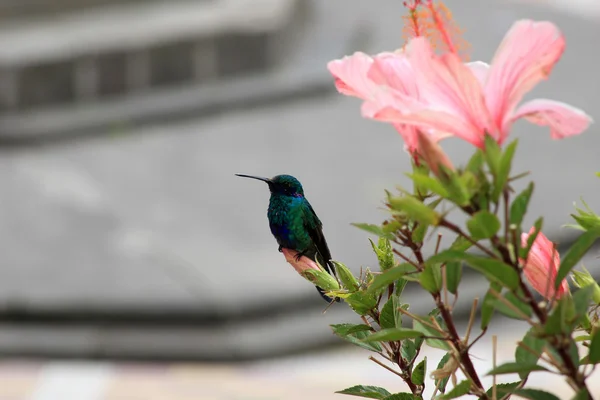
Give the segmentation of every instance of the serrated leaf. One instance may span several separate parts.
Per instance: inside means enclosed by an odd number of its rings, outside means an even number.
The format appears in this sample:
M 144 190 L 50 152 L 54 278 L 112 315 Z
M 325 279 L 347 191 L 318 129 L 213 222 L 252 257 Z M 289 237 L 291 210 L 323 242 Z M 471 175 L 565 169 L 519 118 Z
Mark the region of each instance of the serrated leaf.
M 372 234 L 379 237 L 384 237 L 390 239 L 394 238 L 392 234 L 383 230 L 381 226 L 372 224 L 364 223 L 352 223 L 350 224 L 362 230 Z
M 546 345 L 546 341 L 536 336 L 534 328 L 531 328 L 522 339 L 522 343 L 538 355 L 542 354 Z M 536 355 L 525 349 L 523 346 L 519 345 L 515 352 L 515 359 L 517 363 L 526 364 L 530 365 L 538 363 L 539 356 Z M 520 372 L 519 375 L 521 379 L 526 379 L 530 372 Z
M 502 384 L 497 384 L 496 387 L 496 395 L 498 399 L 502 399 L 503 397 L 512 393 L 521 383 L 520 380 L 519 382 L 515 382 Z M 493 387 L 486 392 L 489 398 L 492 398 L 493 394 Z
M 358 332 L 369 331 L 373 329 L 367 325 L 363 324 L 349 324 L 336 324 L 330 325 L 335 334 L 341 337 Z
M 362 330 L 350 331 L 353 329 L 359 329 L 357 328 L 364 325 L 340 324 L 338 325 L 331 325 L 333 331 L 336 335 L 349 342 L 355 345 L 360 347 L 377 353 L 381 353 L 382 349 L 379 343 L 375 342 L 371 343 L 363 342 L 363 339 L 371 334 L 370 328 L 366 327 L 370 330 Z
M 370 293 L 374 293 L 381 289 L 385 288 L 397 280 L 402 278 L 408 273 L 414 273 L 417 269 L 411 264 L 403 263 L 384 272 L 376 276 L 369 286 L 367 290 Z
M 429 225 L 435 226 L 439 224 L 441 217 L 438 213 L 416 198 L 411 196 L 404 196 L 402 197 L 393 197 L 388 200 L 392 210 L 406 213 L 412 220 Z
M 540 390 L 536 389 L 532 389 L 526 388 L 528 389 L 520 389 L 514 392 L 514 394 L 527 399 L 534 400 L 560 400 L 558 397 L 550 393 Z
M 440 265 L 436 263 L 426 263 L 425 267 L 423 271 L 420 276 L 419 282 L 423 288 L 431 293 L 439 293 L 442 286 L 442 281 Z
M 367 314 L 377 306 L 377 299 L 375 294 L 367 292 L 360 291 L 352 294 L 343 300 L 352 308 L 352 309 L 360 315 L 363 316 Z
M 467 394 L 470 392 L 471 384 L 471 380 L 464 380 L 459 383 L 447 393 L 437 397 L 437 399 L 442 400 L 447 400 L 457 398 Z
M 439 337 L 442 335 L 434 329 L 428 326 L 423 324 L 417 320 L 413 320 L 413 329 L 417 331 L 421 332 L 426 336 Z M 448 345 L 447 341 L 439 339 L 426 339 L 426 341 L 429 346 L 447 351 L 450 350 L 450 346 Z
M 490 212 L 485 210 L 475 213 L 466 223 L 467 227 L 472 237 L 477 240 L 490 238 L 497 233 L 501 226 L 500 222 L 497 217 L 497 216 Z
M 339 391 L 337 391 L 334 393 L 350 395 L 360 397 L 374 399 L 383 399 L 391 395 L 391 393 L 385 389 L 380 387 L 374 386 L 358 385 Z
M 415 357 L 417 353 L 417 348 L 415 345 L 414 341 L 408 339 L 403 341 L 402 340 L 401 351 L 401 356 L 408 362 L 406 363 L 411 363 Z
M 423 385 L 427 369 L 427 357 L 424 357 L 424 358 L 414 369 L 412 373 L 412 382 L 416 385 Z
M 529 373 L 535 371 L 548 371 L 545 367 L 538 365 L 534 363 L 530 364 L 527 363 L 509 362 L 496 367 L 487 373 L 487 375 L 498 375 L 514 373 Z
M 587 252 L 598 238 L 600 238 L 600 228 L 594 228 L 580 235 L 563 257 L 555 281 L 555 287 L 558 288 L 563 280 L 581 259 Z
M 423 336 L 422 332 L 415 330 L 403 328 L 389 328 L 387 329 L 383 329 L 370 335 L 364 339 L 367 342 L 375 342 L 373 341 L 381 342 L 398 341 L 409 338 L 414 338 Z
M 396 297 L 394 295 L 388 299 L 381 310 L 379 320 L 380 325 L 382 329 L 394 328 L 396 327 L 395 312 L 395 308 L 394 306 L 396 302 L 394 301 Z
M 486 258 L 452 250 L 447 250 L 431 257 L 428 261 L 433 263 L 437 262 L 441 263 L 453 261 L 465 261 L 467 265 L 481 273 L 491 281 L 497 282 L 510 289 L 515 290 L 519 284 L 519 277 L 517 272 L 510 266 L 497 259 Z
M 526 189 L 521 192 L 513 201 L 510 207 L 510 215 L 509 219 L 510 223 L 520 227 L 527 211 L 528 207 L 534 188 L 534 184 L 535 183 L 531 182 Z

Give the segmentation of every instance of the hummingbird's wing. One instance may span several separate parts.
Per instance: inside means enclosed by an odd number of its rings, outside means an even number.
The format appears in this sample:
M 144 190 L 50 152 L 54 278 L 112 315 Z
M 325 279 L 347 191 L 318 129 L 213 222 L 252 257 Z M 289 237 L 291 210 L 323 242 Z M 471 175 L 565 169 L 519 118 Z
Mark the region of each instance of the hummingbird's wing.
M 322 230 L 322 224 L 309 202 L 305 200 L 304 213 L 304 220 L 305 228 L 313 242 L 319 255 L 320 255 L 321 259 L 320 261 L 324 263 L 323 267 L 331 274 L 336 275 L 334 267 L 331 261 L 332 257 Z

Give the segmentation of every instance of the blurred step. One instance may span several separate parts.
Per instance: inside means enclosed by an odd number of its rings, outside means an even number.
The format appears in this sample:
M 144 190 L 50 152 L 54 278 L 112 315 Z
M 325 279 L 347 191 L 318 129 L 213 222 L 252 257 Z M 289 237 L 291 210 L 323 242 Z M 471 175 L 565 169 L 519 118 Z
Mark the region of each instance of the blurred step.
M 50 17 L 22 18 L 4 22 L 0 30 L 0 139 L 10 139 L 65 133 L 140 121 L 229 106 L 233 103 L 253 103 L 267 97 L 281 97 L 288 93 L 331 89 L 324 65 L 328 59 L 321 59 L 308 48 L 306 40 L 313 35 L 307 30 L 314 29 L 315 16 L 310 14 L 309 2 L 294 0 L 235 0 L 183 1 L 168 2 L 135 2 L 131 4 L 97 7 L 77 12 L 54 14 Z M 331 46 L 339 46 L 353 26 L 346 26 L 332 42 Z M 341 49 L 327 55 L 343 53 Z

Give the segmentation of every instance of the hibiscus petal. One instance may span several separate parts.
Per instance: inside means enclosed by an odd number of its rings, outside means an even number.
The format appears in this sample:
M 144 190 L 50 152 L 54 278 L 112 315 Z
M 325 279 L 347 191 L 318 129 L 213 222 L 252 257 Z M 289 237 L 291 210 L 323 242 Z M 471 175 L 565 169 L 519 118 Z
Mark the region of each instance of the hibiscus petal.
M 452 114 L 441 111 L 435 111 L 427 109 L 403 113 L 398 108 L 391 106 L 387 106 L 375 111 L 370 108 L 371 114 L 362 114 L 365 117 L 396 124 L 403 124 L 413 126 L 422 131 L 426 132 L 432 136 L 432 140 L 437 141 L 450 136 L 457 137 L 469 142 L 482 149 L 484 144 L 483 136 L 476 131 L 474 132 L 471 126 L 464 120 Z
M 484 62 L 480 61 L 471 62 L 466 64 L 466 65 L 477 79 L 483 88 L 485 86 L 487 79 L 489 73 L 490 65 Z
M 410 41 L 407 53 L 412 67 L 417 73 L 417 82 L 422 100 L 426 103 L 428 108 L 437 111 L 442 111 L 455 116 L 463 121 L 462 126 L 467 128 L 469 132 L 464 132 L 463 136 L 472 137 L 476 135 L 483 137 L 485 132 L 495 135 L 496 131 L 492 123 L 483 95 L 483 88 L 476 76 L 468 66 L 464 65 L 456 54 L 448 53 L 441 56 L 434 54 L 427 39 L 419 37 Z
M 485 96 L 488 108 L 495 124 L 500 128 L 500 143 L 508 134 L 506 122 L 525 93 L 529 91 L 538 83 L 549 75 L 553 67 L 560 58 L 565 48 L 565 40 L 558 28 L 550 22 L 536 22 L 528 20 L 523 20 L 515 23 L 505 37 L 495 55 L 489 73 L 485 89 Z
M 374 57 L 374 59 L 368 75 L 376 84 L 387 86 L 404 94 L 418 98 L 418 90 L 416 82 L 415 72 L 411 66 L 409 61 L 404 53 L 382 53 Z
M 581 110 L 564 103 L 556 101 L 544 99 L 537 99 L 528 102 L 519 107 L 511 119 L 511 122 L 519 118 L 524 118 L 535 124 L 545 126 L 549 126 L 551 131 L 551 137 L 554 139 L 559 139 L 579 134 L 586 130 L 593 121 L 591 117 Z
M 343 94 L 360 98 L 365 99 L 371 98 L 373 92 L 377 86 L 372 80 L 368 78 L 368 72 L 374 60 L 369 56 L 361 52 L 357 52 L 350 56 L 347 56 L 341 59 L 331 61 L 327 64 L 328 69 L 335 79 L 335 84 L 338 91 Z

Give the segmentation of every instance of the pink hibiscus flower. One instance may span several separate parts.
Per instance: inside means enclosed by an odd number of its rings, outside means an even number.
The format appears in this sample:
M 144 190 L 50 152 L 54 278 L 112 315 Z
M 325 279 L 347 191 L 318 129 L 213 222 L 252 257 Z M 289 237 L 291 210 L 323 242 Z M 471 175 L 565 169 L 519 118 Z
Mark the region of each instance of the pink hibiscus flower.
M 543 99 L 533 100 L 517 107 L 526 92 L 548 76 L 556 62 L 560 59 L 565 47 L 564 37 L 553 23 L 524 20 L 515 23 L 502 42 L 490 66 L 482 62 L 463 64 L 458 55 L 451 53 L 436 55 L 425 37 L 414 38 L 409 42 L 406 52 L 384 53 L 371 57 L 361 53 L 330 62 L 328 68 L 335 78 L 336 86 L 341 93 L 363 99 L 362 115 L 366 117 L 393 123 L 405 140 L 410 150 L 416 148 L 416 131 L 424 131 L 435 141 L 448 136 L 460 137 L 478 147 L 483 147 L 485 133 L 489 134 L 501 145 L 508 135 L 512 124 L 516 119 L 524 118 L 536 124 L 550 126 L 552 139 L 557 139 L 579 134 L 587 128 L 592 121 L 584 112 L 561 102 Z

